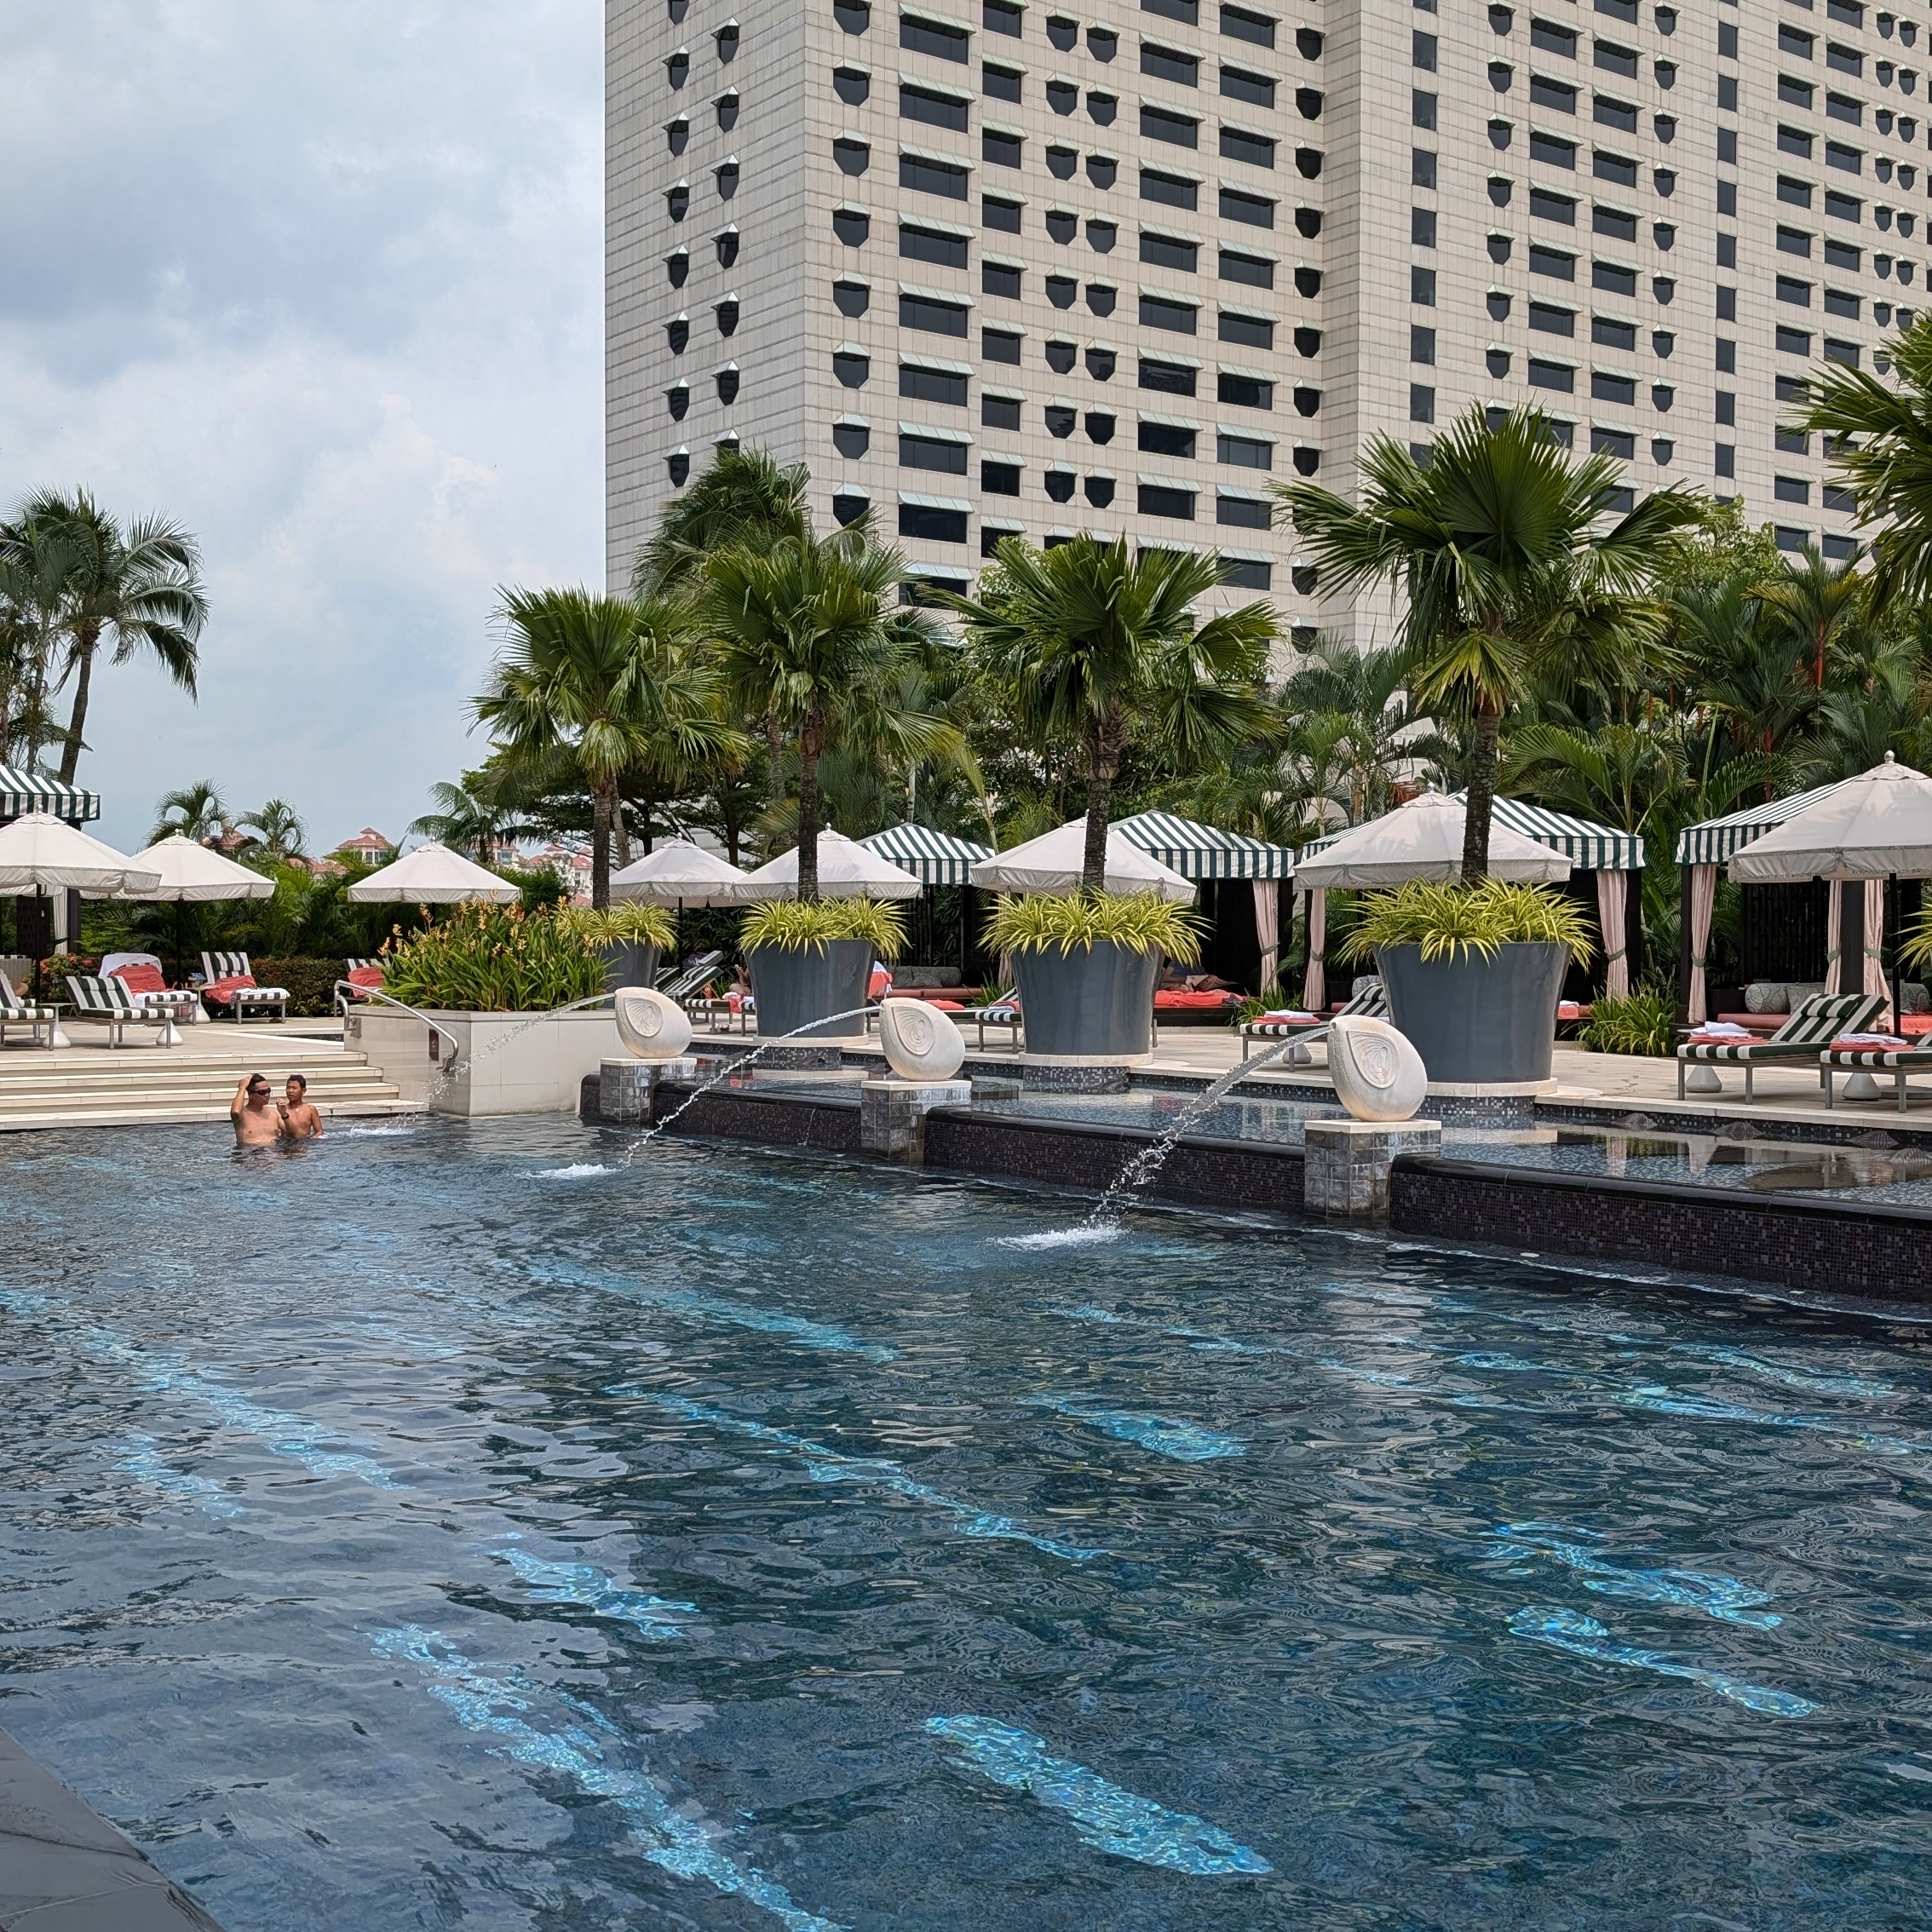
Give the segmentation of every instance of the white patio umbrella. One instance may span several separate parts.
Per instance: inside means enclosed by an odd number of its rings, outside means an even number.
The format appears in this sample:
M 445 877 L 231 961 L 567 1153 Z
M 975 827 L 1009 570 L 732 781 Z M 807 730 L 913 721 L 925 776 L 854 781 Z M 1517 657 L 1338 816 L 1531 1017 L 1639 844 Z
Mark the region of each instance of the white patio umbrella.
M 1067 894 L 1079 890 L 1084 868 L 1087 821 L 1084 815 L 1040 837 L 998 854 L 972 867 L 971 877 L 975 887 L 1006 894 Z M 1195 899 L 1194 883 L 1135 845 L 1110 825 L 1107 842 L 1104 890 L 1117 894 L 1152 894 L 1170 903 L 1186 904 Z
M 133 864 L 152 869 L 158 876 L 153 886 L 124 888 L 119 896 L 130 900 L 175 904 L 175 964 L 176 983 L 181 980 L 185 949 L 181 907 L 187 903 L 205 903 L 268 898 L 275 892 L 274 880 L 234 862 L 222 854 L 178 832 L 161 840 L 135 856 Z
M 344 896 L 356 903 L 451 904 L 470 901 L 506 904 L 520 900 L 521 889 L 440 843 L 430 842 L 350 886 Z
M 71 888 L 89 897 L 113 896 L 131 888 L 158 885 L 159 871 L 144 861 L 131 859 L 68 823 L 45 813 L 29 813 L 0 831 L 0 894 L 17 896 Z
M 1295 869 L 1295 883 L 1302 889 L 1388 888 L 1414 879 L 1452 881 L 1461 876 L 1466 815 L 1462 802 L 1441 794 L 1427 791 L 1377 819 L 1342 834 L 1331 843 L 1302 859 Z M 1568 857 L 1492 820 L 1488 848 L 1489 876 L 1506 881 L 1545 883 L 1567 880 L 1573 867 Z
M 817 847 L 820 896 L 829 898 L 911 899 L 924 890 L 920 879 L 865 846 L 831 830 L 820 832 Z M 795 898 L 797 891 L 797 855 L 795 848 L 749 873 L 740 895 L 748 901 Z
M 659 846 L 650 854 L 611 875 L 610 894 L 612 900 L 628 900 L 680 907 L 722 906 L 744 903 L 751 877 L 713 852 L 686 841 L 672 841 Z
M 1834 788 L 1826 796 L 1734 853 L 1728 864 L 1731 877 L 1742 883 L 1790 883 L 1812 879 L 1887 881 L 1888 895 L 1896 900 L 1892 884 L 1897 878 L 1932 877 L 1932 778 L 1897 762 L 1889 752 L 1881 764 Z M 1901 1015 L 1898 964 L 1895 955 L 1892 1002 L 1895 1025 Z M 1868 957 L 1878 955 L 1869 930 L 1863 939 Z M 1880 990 L 1860 974 L 1860 989 Z

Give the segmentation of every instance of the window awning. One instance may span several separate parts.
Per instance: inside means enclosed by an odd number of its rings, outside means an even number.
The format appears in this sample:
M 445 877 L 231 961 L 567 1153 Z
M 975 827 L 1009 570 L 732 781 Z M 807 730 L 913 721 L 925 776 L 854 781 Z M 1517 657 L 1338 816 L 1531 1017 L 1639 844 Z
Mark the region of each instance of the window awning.
M 39 772 L 0 765 L 0 819 L 14 819 L 36 810 L 47 812 L 72 824 L 97 819 L 101 813 L 99 796 L 66 784 Z

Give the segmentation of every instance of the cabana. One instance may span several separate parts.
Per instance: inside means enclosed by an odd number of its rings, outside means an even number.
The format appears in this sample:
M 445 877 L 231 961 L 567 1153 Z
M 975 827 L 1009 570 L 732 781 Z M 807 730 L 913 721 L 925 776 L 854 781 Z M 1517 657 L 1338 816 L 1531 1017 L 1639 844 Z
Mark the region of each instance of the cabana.
M 423 905 L 474 902 L 508 904 L 520 900 L 521 888 L 440 843 L 430 842 L 349 886 L 344 896 L 350 902 Z
M 924 888 L 912 927 L 911 950 L 915 960 L 924 955 L 925 965 L 908 965 L 895 975 L 895 986 L 904 990 L 947 992 L 937 981 L 954 969 L 938 965 L 940 890 L 958 892 L 958 983 L 963 983 L 969 969 L 976 923 L 972 910 L 971 866 L 993 856 L 993 848 L 924 825 L 906 822 L 863 838 L 859 842 L 874 854 L 918 879 Z
M 1629 957 L 1645 850 L 1641 836 L 1515 799 L 1498 796 L 1492 801 L 1491 875 L 1540 883 L 1562 883 L 1580 871 L 1595 874 L 1597 917 L 1606 960 L 1604 991 L 1610 997 L 1624 997 L 1630 990 Z M 1412 878 L 1452 879 L 1459 877 L 1466 794 L 1423 794 L 1378 819 L 1310 843 L 1299 854 L 1297 877 L 1308 891 L 1309 962 L 1302 1003 L 1317 1011 L 1325 1003 L 1325 891 L 1332 888 L 1386 888 Z M 1337 876 L 1334 854 L 1347 841 L 1350 877 Z M 1417 816 L 1394 830 L 1403 814 L 1416 814 L 1422 807 L 1433 823 L 1425 838 Z
M 32 813 L 43 813 L 74 826 L 98 819 L 102 808 L 99 796 L 33 769 L 0 765 L 0 827 Z M 21 954 L 37 960 L 52 952 L 59 943 L 78 934 L 81 894 L 69 888 L 57 900 L 43 893 L 16 898 L 16 943 Z M 56 915 L 57 905 L 65 917 Z
M 1279 951 L 1279 907 L 1281 884 L 1293 877 L 1295 855 L 1291 850 L 1245 835 L 1227 832 L 1171 814 L 1149 811 L 1118 820 L 1111 830 L 1180 876 L 1215 890 L 1216 915 L 1222 911 L 1219 886 L 1246 882 L 1251 886 L 1253 922 L 1259 955 L 1258 990 L 1264 989 L 1278 978 Z

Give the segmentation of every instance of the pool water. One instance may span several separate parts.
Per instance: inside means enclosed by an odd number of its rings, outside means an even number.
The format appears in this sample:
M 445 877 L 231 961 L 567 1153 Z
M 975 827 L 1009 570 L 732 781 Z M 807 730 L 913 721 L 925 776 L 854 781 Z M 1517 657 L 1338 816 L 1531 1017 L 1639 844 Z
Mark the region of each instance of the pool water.
M 1095 1243 L 1064 1199 L 683 1141 L 618 1171 L 626 1136 L 547 1121 L 363 1129 L 285 1154 L 228 1155 L 198 1135 L 131 1130 L 9 1142 L 0 1354 L 0 1718 L 237 1932 L 387 1932 L 389 1928 L 902 1928 L 968 1932 L 1292 1929 L 1917 1926 L 1932 1831 L 1932 1668 L 1923 1607 L 1932 1426 L 1926 1335 L 1907 1324 L 1279 1226 L 1149 1214 Z

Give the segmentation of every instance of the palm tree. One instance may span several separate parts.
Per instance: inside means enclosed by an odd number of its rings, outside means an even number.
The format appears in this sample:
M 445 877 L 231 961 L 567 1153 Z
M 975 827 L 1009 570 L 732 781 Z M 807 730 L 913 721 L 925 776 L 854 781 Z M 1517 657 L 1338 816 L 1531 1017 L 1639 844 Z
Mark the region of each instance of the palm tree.
M 1506 712 L 1526 699 L 1538 677 L 1584 661 L 1621 677 L 1621 662 L 1648 654 L 1664 634 L 1663 613 L 1645 595 L 1670 554 L 1675 532 L 1699 520 L 1699 499 L 1675 487 L 1653 494 L 1602 532 L 1596 527 L 1617 488 L 1621 466 L 1601 453 L 1572 463 L 1538 413 L 1518 410 L 1492 428 L 1481 408 L 1471 408 L 1436 442 L 1428 467 L 1387 435 L 1372 438 L 1360 461 L 1363 486 L 1359 506 L 1311 484 L 1293 485 L 1278 492 L 1311 549 L 1322 588 L 1330 596 L 1390 586 L 1404 594 L 1403 645 L 1417 655 L 1416 696 L 1428 704 L 1467 708 L 1473 724 L 1462 877 L 1472 885 L 1485 877 L 1500 727 Z
M 1277 624 L 1273 607 L 1258 601 L 1199 623 L 1193 607 L 1222 583 L 1219 557 L 1149 549 L 1130 555 L 1126 543 L 1083 536 L 1043 552 L 1016 538 L 1003 539 L 975 599 L 949 599 L 963 617 L 969 652 L 978 670 L 997 688 L 1019 734 L 1046 756 L 1075 745 L 1087 794 L 1082 891 L 1103 892 L 1113 788 L 1128 746 L 1140 741 L 1188 769 L 1222 756 L 1245 739 L 1269 732 L 1273 720 L 1258 689 Z
M 63 622 L 75 689 L 59 774 L 62 783 L 73 783 L 84 740 L 95 660 L 103 643 L 112 635 L 112 663 L 124 664 L 141 651 L 150 652 L 175 683 L 193 697 L 196 691 L 198 640 L 210 611 L 199 571 L 199 552 L 194 538 L 179 525 L 158 516 L 137 519 L 124 530 L 83 490 L 69 497 L 46 491 L 30 499 L 19 514 L 21 524 L 49 523 L 57 527 L 70 549 L 70 570 L 63 596 Z
M 1805 382 L 1807 401 L 1797 426 L 1824 436 L 1827 456 L 1854 490 L 1860 526 L 1872 532 L 1872 589 L 1880 608 L 1899 599 L 1915 604 L 1932 595 L 1932 313 L 1922 312 L 1890 346 L 1893 382 L 1889 385 L 1875 374 L 1832 363 L 1820 364 Z
M 731 544 L 710 558 L 700 605 L 701 620 L 712 640 L 722 684 L 737 715 L 765 720 L 797 758 L 798 898 L 818 898 L 818 836 L 825 825 L 819 762 L 830 739 L 861 745 L 896 762 L 936 756 L 964 756 L 963 742 L 952 724 L 903 702 L 901 676 L 934 640 L 930 620 L 898 602 L 904 566 L 896 553 L 872 544 L 862 532 L 850 528 L 829 538 L 788 537 L 768 547 Z
M 1811 666 L 1814 689 L 1822 691 L 1826 685 L 1828 658 L 1836 651 L 1854 646 L 1866 614 L 1867 584 L 1852 563 L 1826 563 L 1814 545 L 1806 544 L 1800 564 L 1782 561 L 1778 576 L 1757 587 L 1756 595 L 1771 630 L 1799 642 Z
M 493 773 L 466 773 L 463 783 L 435 782 L 428 788 L 436 809 L 410 822 L 410 833 L 444 844 L 486 865 L 494 863 L 497 851 L 505 842 L 535 835 L 536 829 L 500 799 L 492 782 Z
M 236 825 L 254 834 L 247 842 L 248 854 L 285 864 L 302 856 L 306 830 L 293 808 L 283 799 L 271 798 L 256 812 L 241 816 Z
M 1278 706 L 1291 722 L 1291 757 L 1307 761 L 1310 772 L 1323 771 L 1330 795 L 1350 826 L 1366 822 L 1386 812 L 1394 804 L 1396 768 L 1414 754 L 1407 747 L 1417 731 L 1406 691 L 1412 668 L 1406 653 L 1396 648 L 1363 652 L 1331 634 L 1317 636 L 1279 694 Z
M 217 844 L 234 830 L 234 823 L 212 781 L 203 780 L 167 793 L 158 801 L 157 819 L 149 837 L 152 842 L 170 836 L 181 836 L 205 844 Z
M 37 764 L 43 745 L 60 741 L 64 735 L 52 712 L 51 696 L 59 675 L 58 658 L 66 589 L 76 565 L 71 532 L 44 520 L 0 526 L 0 762 L 20 758 L 30 769 Z
M 685 762 L 728 751 L 741 736 L 717 717 L 711 681 L 693 652 L 688 611 L 672 601 L 601 597 L 582 589 L 532 590 L 504 590 L 499 616 L 507 634 L 486 687 L 472 708 L 509 755 L 508 768 L 540 790 L 587 790 L 592 801 L 592 902 L 599 909 L 608 905 L 612 841 L 620 808 L 620 784 L 627 772 Z
M 633 595 L 647 598 L 691 583 L 701 574 L 710 555 L 735 544 L 757 549 L 810 536 L 806 494 L 811 478 L 805 464 L 782 466 L 762 450 L 740 451 L 725 448 L 687 492 L 665 510 L 653 539 L 640 550 L 633 566 Z

